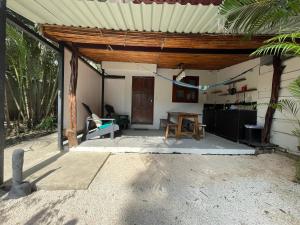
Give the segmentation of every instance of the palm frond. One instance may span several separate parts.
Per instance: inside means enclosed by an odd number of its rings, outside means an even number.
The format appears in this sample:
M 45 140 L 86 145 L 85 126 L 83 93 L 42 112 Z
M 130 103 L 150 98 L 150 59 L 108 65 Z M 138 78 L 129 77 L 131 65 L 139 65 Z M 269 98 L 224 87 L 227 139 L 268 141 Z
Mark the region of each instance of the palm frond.
M 287 41 L 296 42 L 298 38 L 299 40 L 300 38 L 300 32 L 296 32 L 294 33 L 293 33 L 277 35 L 271 38 L 266 41 L 265 42 L 265 43 L 278 42 L 283 42 Z M 300 28 L 299 29 L 300 31 Z
M 296 118 L 297 118 L 297 116 L 299 112 L 300 108 L 298 102 L 293 99 L 289 98 L 290 99 L 284 99 L 279 101 L 278 104 L 280 107 L 282 109 L 289 113 Z
M 258 32 L 267 31 L 271 32 L 273 29 L 279 30 L 283 27 L 289 27 L 290 30 L 294 28 L 296 19 L 300 13 L 300 7 L 299 0 L 291 0 L 287 1 L 277 0 L 226 0 L 220 5 L 219 10 L 220 14 L 224 15 L 226 19 L 225 26 L 228 29 L 234 32 L 240 33 L 240 32 L 253 34 Z
M 299 128 L 295 128 L 292 132 L 293 135 L 297 137 L 300 137 L 300 129 Z
M 274 42 L 274 43 L 267 44 L 259 48 L 254 52 L 250 55 L 252 56 L 267 55 L 289 55 L 300 56 L 300 44 L 298 44 L 294 42 L 277 42 L 279 43 Z
M 299 100 L 300 100 L 300 75 L 296 80 L 291 83 L 288 88 L 292 95 Z

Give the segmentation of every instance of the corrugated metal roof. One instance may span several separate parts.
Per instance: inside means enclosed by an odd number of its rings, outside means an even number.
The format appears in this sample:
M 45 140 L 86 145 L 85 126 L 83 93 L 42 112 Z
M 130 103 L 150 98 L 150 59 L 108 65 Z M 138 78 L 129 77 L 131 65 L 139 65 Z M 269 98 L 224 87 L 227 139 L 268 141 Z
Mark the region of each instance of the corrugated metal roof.
M 155 2 L 156 3 L 161 4 L 166 3 L 173 4 L 178 3 L 182 5 L 184 5 L 190 3 L 192 5 L 199 5 L 197 4 L 208 5 L 212 4 L 215 5 L 220 5 L 222 2 L 222 0 L 133 0 L 134 3 L 139 4 L 143 2 L 147 4 L 151 4 Z
M 218 13 L 218 7 L 213 5 L 192 5 L 188 4 L 184 5 L 178 4 L 158 4 L 154 3 L 150 4 L 135 4 L 131 2 L 127 3 L 122 3 L 102 2 L 94 0 L 7 0 L 7 7 L 34 22 L 42 24 L 51 24 L 82 27 L 92 27 L 117 30 L 144 31 L 188 33 L 224 33 L 222 18 Z

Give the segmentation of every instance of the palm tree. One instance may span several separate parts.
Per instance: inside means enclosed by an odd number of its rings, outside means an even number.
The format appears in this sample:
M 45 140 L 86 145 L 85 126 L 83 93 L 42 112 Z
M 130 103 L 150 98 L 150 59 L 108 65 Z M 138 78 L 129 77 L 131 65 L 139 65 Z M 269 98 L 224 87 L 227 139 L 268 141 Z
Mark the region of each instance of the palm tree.
M 280 55 L 300 56 L 300 50 L 299 40 L 300 36 L 300 0 L 225 0 L 220 7 L 220 13 L 226 17 L 225 27 L 232 32 L 244 34 L 249 37 L 256 34 L 278 34 L 278 35 L 266 41 L 264 45 L 255 51 L 252 55 L 274 55 L 274 72 L 271 98 L 265 119 L 265 125 L 262 138 L 263 142 L 269 142 L 272 120 L 275 110 L 273 106 L 278 104 L 278 96 L 280 85 L 280 77 L 284 68 L 281 63 Z
M 275 74 L 275 64 L 273 61 L 274 71 L 272 88 L 277 82 L 277 87 L 272 89 L 271 97 L 265 120 L 265 125 L 262 139 L 265 141 L 270 139 L 270 131 L 273 115 L 276 109 L 287 112 L 293 117 L 296 122 L 292 134 L 297 137 L 300 144 L 300 122 L 299 118 L 300 106 L 300 77 L 289 85 L 289 90 L 294 98 L 284 99 L 278 102 L 278 94 L 280 86 L 280 78 L 282 70 L 281 61 L 279 57 L 282 55 L 296 56 L 300 56 L 300 0 L 224 0 L 223 4 L 220 7 L 220 13 L 225 16 L 226 20 L 225 27 L 232 32 L 238 33 L 242 33 L 249 37 L 255 34 L 276 34 L 278 35 L 266 41 L 264 45 L 251 54 L 252 56 L 267 55 L 274 55 L 274 60 L 280 62 L 278 67 L 279 71 L 277 78 L 274 78 Z M 300 161 L 297 162 L 296 169 L 296 181 L 300 183 Z M 270 117 L 268 122 L 266 117 Z

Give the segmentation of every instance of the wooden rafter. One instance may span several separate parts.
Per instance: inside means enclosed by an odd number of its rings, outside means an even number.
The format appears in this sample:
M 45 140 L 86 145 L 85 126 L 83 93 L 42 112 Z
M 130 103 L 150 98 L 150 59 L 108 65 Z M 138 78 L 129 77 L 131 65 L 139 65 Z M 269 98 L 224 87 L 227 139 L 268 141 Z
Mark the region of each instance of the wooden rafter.
M 270 36 L 260 36 L 254 37 L 250 40 L 246 40 L 244 37 L 237 35 L 211 35 L 189 34 L 164 33 L 158 32 L 141 32 L 102 30 L 95 28 L 87 28 L 71 27 L 52 25 L 45 25 L 41 26 L 44 36 L 58 42 L 62 42 L 76 46 L 79 50 L 80 54 L 96 62 L 109 61 L 148 63 L 158 64 L 159 68 L 174 68 L 181 63 L 185 64 L 185 69 L 194 69 L 213 70 L 220 69 L 249 60 L 249 54 L 261 45 Z
M 183 63 L 186 69 L 199 69 L 208 70 L 221 69 L 225 67 L 233 65 L 250 59 L 248 55 L 243 54 L 239 55 L 221 54 L 194 54 L 180 53 L 176 54 L 172 53 L 142 52 L 123 51 L 113 50 L 87 49 L 79 49 L 80 54 L 88 58 L 97 62 L 106 61 L 128 62 L 145 63 L 151 63 L 158 64 L 158 67 L 163 68 L 177 68 L 178 64 Z
M 43 34 L 48 38 L 58 41 L 77 43 L 103 44 L 118 45 L 151 47 L 170 48 L 180 48 L 203 49 L 254 49 L 262 45 L 263 41 L 271 36 L 258 36 L 254 37 L 250 40 L 246 40 L 243 36 L 237 35 L 211 35 L 189 34 L 164 33 L 158 32 L 132 32 L 124 31 L 102 30 L 95 28 L 87 28 L 71 27 L 52 25 L 43 25 L 41 28 Z

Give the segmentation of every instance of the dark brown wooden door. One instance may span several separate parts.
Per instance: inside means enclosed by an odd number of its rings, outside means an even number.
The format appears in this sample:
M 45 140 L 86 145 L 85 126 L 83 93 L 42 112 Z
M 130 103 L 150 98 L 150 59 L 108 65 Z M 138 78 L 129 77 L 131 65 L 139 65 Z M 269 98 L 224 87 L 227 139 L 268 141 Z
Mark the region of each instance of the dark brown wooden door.
M 132 123 L 147 124 L 153 124 L 153 117 L 154 95 L 154 77 L 133 77 L 132 80 Z

